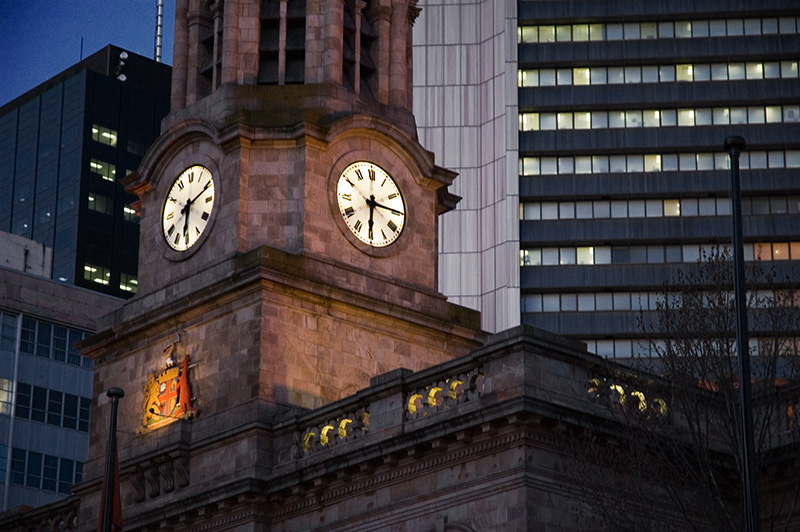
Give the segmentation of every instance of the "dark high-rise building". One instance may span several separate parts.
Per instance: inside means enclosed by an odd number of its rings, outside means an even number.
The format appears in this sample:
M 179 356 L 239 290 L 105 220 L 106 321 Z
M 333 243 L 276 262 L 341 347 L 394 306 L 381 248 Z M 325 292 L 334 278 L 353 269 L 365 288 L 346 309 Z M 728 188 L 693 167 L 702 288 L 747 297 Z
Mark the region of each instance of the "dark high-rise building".
M 591 351 L 608 356 L 629 357 L 639 349 L 636 314 L 653 308 L 663 281 L 694 262 L 713 245 L 730 241 L 729 161 L 721 146 L 728 135 L 741 135 L 748 143 L 741 159 L 746 260 L 771 261 L 783 275 L 800 259 L 800 90 L 800 9 L 796 3 L 776 0 L 753 3 L 738 1 L 656 2 L 527 0 L 517 2 L 512 9 L 499 2 L 454 6 L 426 0 L 416 33 L 415 105 L 424 146 L 446 155 L 443 163 L 462 174 L 453 190 L 465 199 L 441 224 L 442 257 L 440 271 L 444 293 L 483 311 L 484 327 L 496 331 L 516 321 L 586 340 Z M 454 164 L 448 153 L 463 160 Z M 482 23 L 470 23 L 480 13 Z
M 161 119 L 169 110 L 170 67 L 112 46 L 108 46 L 0 108 L 0 187 L 5 193 L 0 196 L 0 230 L 35 240 L 53 249 L 52 278 L 57 281 L 127 298 L 136 291 L 139 235 L 138 218 L 130 204 L 136 197 L 125 192 L 116 180 L 137 168 L 145 152 L 159 133 Z

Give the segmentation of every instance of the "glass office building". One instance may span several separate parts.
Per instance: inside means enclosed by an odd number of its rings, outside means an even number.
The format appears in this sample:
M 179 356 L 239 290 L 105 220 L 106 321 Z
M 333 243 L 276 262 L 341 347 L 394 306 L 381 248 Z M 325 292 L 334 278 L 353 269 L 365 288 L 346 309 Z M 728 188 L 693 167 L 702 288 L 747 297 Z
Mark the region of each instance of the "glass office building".
M 112 46 L 108 46 L 0 108 L 0 189 L 7 192 L 0 196 L 0 230 L 35 240 L 53 249 L 53 280 L 121 297 L 129 297 L 136 291 L 139 233 L 137 216 L 131 206 L 136 197 L 126 192 L 116 181 L 137 168 L 146 150 L 159 134 L 161 118 L 169 111 L 170 67 Z
M 455 213 L 445 215 L 439 232 L 442 252 L 440 276 L 444 292 L 457 301 L 482 310 L 486 329 L 498 330 L 521 322 L 586 341 L 592 351 L 611 357 L 628 357 L 641 348 L 635 319 L 640 310 L 652 310 L 663 282 L 714 245 L 731 240 L 728 157 L 721 146 L 728 135 L 741 135 L 748 142 L 741 161 L 746 259 L 771 261 L 781 275 L 790 273 L 800 257 L 800 129 L 800 7 L 794 2 L 767 0 L 756 4 L 737 1 L 654 2 L 525 0 L 510 4 L 498 1 L 453 6 L 441 1 L 427 0 L 416 29 L 415 109 L 424 146 L 446 156 L 442 164 L 460 172 L 455 189 L 464 198 Z

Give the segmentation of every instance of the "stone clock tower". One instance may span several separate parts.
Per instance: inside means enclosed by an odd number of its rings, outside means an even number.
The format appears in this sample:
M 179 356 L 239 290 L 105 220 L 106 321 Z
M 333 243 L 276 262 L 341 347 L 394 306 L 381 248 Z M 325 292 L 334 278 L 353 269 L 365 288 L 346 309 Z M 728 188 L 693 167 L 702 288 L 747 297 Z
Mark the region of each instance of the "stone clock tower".
M 418 11 L 415 0 L 177 0 L 173 65 L 172 110 L 137 173 L 128 176 L 123 185 L 140 197 L 141 235 L 139 292 L 119 311 L 106 318 L 97 335 L 83 344 L 82 351 L 96 360 L 91 448 L 82 486 L 81 522 L 90 522 L 99 498 L 109 407 L 104 391 L 113 386 L 127 390 L 119 410 L 119 449 L 125 529 L 151 529 L 164 505 L 211 497 L 223 487 L 246 494 L 270 473 L 270 423 L 355 393 L 370 385 L 370 378 L 398 368 L 416 370 L 463 355 L 483 342 L 478 313 L 447 303 L 437 288 L 437 218 L 459 200 L 447 191 L 456 174 L 435 165 L 434 156 L 419 145 L 411 105 L 411 34 Z

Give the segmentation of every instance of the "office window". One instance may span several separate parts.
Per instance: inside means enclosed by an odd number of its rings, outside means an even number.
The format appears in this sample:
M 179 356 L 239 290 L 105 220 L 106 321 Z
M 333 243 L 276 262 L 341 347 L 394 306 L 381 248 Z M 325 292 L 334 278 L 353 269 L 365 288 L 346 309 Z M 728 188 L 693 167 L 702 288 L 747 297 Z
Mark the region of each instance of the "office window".
M 745 63 L 730 63 L 728 66 L 728 76 L 730 80 L 735 80 L 746 79 L 745 67 Z
M 657 127 L 661 125 L 661 111 L 656 111 L 649 110 L 642 112 L 642 122 L 644 123 L 644 127 Z
M 676 81 L 693 81 L 693 66 L 689 64 L 683 64 L 681 65 L 676 65 Z
M 102 127 L 97 125 L 92 125 L 92 139 L 102 144 L 113 146 L 117 146 L 117 139 L 118 135 L 117 131 L 107 128 Z
M 36 321 L 27 317 L 23 317 L 22 329 L 21 331 L 20 348 L 22 353 L 34 354 Z
M 0 348 L 8 350 L 13 350 L 16 348 L 17 322 L 18 316 L 14 314 L 4 312 L 0 314 Z
M 90 162 L 90 170 L 104 180 L 112 182 L 116 180 L 116 166 L 110 163 L 93 158 Z
M 591 80 L 591 70 L 588 68 L 574 68 L 572 77 L 574 85 L 589 85 Z
M 49 389 L 47 412 L 47 423 L 52 425 L 61 426 L 61 421 L 63 405 L 63 393 Z
M 83 397 L 80 397 L 79 412 L 79 417 L 78 430 L 82 432 L 88 432 L 89 427 L 90 413 L 91 403 L 91 399 Z
M 29 451 L 27 454 L 26 477 L 25 486 L 33 488 L 40 489 L 41 487 L 42 463 L 43 455 L 37 452 Z
M 58 464 L 58 458 L 50 455 L 44 455 L 44 463 L 42 479 L 42 490 L 55 492 L 57 488 Z
M 129 204 L 123 207 L 123 220 L 135 223 L 140 223 L 140 218 L 133 207 Z
M 71 491 L 71 486 L 75 483 L 79 481 L 76 474 L 75 467 L 78 463 L 69 459 L 61 458 L 59 469 L 58 488 L 58 492 L 64 494 L 69 494 Z
M 65 393 L 64 395 L 62 427 L 76 430 L 78 427 L 77 423 L 78 419 L 78 411 L 79 397 L 71 394 Z
M 674 23 L 675 38 L 688 38 L 692 36 L 692 21 L 679 21 Z
M 84 267 L 84 279 L 92 281 L 99 284 L 108 285 L 110 277 L 110 269 L 97 265 L 87 263 Z
M 88 193 L 88 206 L 90 210 L 96 211 L 105 214 L 111 215 L 113 212 L 113 203 L 112 199 L 102 195 L 94 193 Z
M 659 82 L 659 68 L 656 66 L 642 66 L 641 69 L 641 81 L 644 83 L 655 83 Z
M 33 385 L 33 391 L 31 403 L 30 418 L 32 421 L 46 422 L 47 398 L 47 389 Z
M 0 378 L 0 415 L 11 415 L 11 408 L 13 396 L 13 386 L 11 380 Z
M 120 289 L 127 292 L 136 293 L 138 288 L 138 280 L 136 276 L 122 272 L 120 274 Z
M 12 448 L 11 473 L 11 483 L 15 485 L 25 485 L 25 470 L 27 458 L 27 453 L 24 449 Z

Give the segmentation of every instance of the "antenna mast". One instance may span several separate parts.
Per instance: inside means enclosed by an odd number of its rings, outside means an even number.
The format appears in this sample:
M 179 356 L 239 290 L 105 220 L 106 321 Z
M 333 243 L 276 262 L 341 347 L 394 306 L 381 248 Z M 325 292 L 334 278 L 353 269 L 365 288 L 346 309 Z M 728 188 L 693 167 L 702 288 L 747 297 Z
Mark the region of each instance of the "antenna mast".
M 162 37 L 163 15 L 163 0 L 157 0 L 156 26 L 155 39 L 155 48 L 154 57 L 156 62 L 161 62 Z

